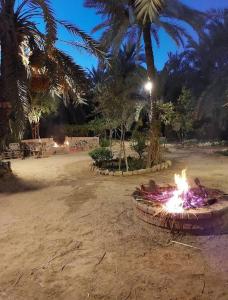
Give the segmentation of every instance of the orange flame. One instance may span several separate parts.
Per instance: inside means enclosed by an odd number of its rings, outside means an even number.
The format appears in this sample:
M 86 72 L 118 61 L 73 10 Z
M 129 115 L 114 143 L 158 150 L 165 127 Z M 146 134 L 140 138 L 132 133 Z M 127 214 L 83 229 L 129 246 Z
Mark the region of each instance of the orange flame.
M 177 188 L 173 193 L 173 195 L 171 199 L 165 204 L 165 208 L 168 212 L 173 213 L 180 213 L 184 212 L 183 204 L 184 205 L 183 195 L 189 191 L 189 187 L 186 176 L 186 170 L 182 170 L 182 174 L 181 175 L 177 174 L 175 174 L 174 179 L 175 179 L 175 183 L 177 187 Z

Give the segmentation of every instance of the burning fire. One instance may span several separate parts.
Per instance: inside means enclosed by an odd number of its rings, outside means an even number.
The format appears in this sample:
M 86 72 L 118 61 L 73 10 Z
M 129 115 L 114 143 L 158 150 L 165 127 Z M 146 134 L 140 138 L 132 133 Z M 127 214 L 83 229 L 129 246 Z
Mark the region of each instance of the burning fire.
M 55 142 L 54 143 L 53 147 L 56 148 L 63 147 L 63 145 L 60 145 Z M 69 146 L 70 145 L 69 141 L 68 141 L 64 142 L 65 147 L 66 146 Z
M 156 205 L 160 205 L 166 213 L 174 214 L 183 213 L 191 209 L 203 208 L 204 206 L 211 205 L 217 202 L 218 199 L 225 195 L 219 190 L 207 188 L 201 184 L 199 179 L 195 177 L 195 186 L 191 188 L 188 182 L 186 176 L 186 170 L 183 170 L 181 174 L 175 174 L 174 178 L 175 180 L 175 186 L 159 186 L 153 181 L 151 181 L 148 187 L 143 185 L 134 192 L 134 197 L 140 201 L 141 199 Z
M 174 178 L 177 189 L 173 191 L 173 195 L 164 205 L 166 210 L 171 213 L 180 213 L 184 212 L 184 200 L 186 197 L 187 193 L 188 193 L 190 188 L 189 187 L 186 176 L 186 170 L 182 170 L 182 171 L 181 175 L 177 174 L 175 174 Z

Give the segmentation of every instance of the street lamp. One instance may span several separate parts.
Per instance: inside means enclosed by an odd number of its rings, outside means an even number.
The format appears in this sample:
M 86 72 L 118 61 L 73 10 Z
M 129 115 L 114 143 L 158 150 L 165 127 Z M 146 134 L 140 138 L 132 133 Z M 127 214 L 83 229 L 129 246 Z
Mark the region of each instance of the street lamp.
M 149 97 L 150 95 L 149 100 L 150 106 L 149 115 L 149 119 L 151 123 L 152 119 L 153 111 L 153 106 L 152 93 L 153 85 L 152 81 L 149 80 L 145 85 L 145 87 L 144 85 L 145 90 L 149 92 Z
M 153 83 L 150 81 L 148 81 L 145 85 L 144 87 L 146 91 L 148 91 L 150 94 L 151 95 L 153 87 Z

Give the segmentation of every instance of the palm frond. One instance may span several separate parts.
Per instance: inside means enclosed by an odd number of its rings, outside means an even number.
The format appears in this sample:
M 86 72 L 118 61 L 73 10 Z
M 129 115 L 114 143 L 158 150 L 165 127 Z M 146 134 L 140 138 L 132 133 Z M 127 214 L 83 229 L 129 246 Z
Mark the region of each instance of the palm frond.
M 162 17 L 166 17 L 170 19 L 174 19 L 182 21 L 188 24 L 198 33 L 202 33 L 203 26 L 204 26 L 207 19 L 207 14 L 201 11 L 191 8 L 188 6 L 184 4 L 179 0 L 166 0 L 166 5 L 162 11 L 161 14 Z
M 52 86 L 50 89 L 55 92 L 58 96 L 63 98 L 66 104 L 70 98 L 75 103 L 81 103 L 83 102 L 82 98 L 88 88 L 89 83 L 87 77 L 87 75 L 83 69 L 79 65 L 75 64 L 73 60 L 70 56 L 59 50 L 55 48 L 54 53 L 54 64 L 56 67 L 55 74 L 52 79 Z
M 16 139 L 21 140 L 23 137 L 24 132 L 26 123 L 26 118 L 29 106 L 29 94 L 28 90 L 27 85 L 25 82 L 21 81 L 18 80 L 17 84 L 18 88 L 18 92 L 20 101 L 16 101 L 15 103 L 13 116 L 10 121 L 10 127 L 11 133 Z
M 105 20 L 105 21 L 95 26 L 92 30 L 92 34 L 98 32 L 96 31 L 102 30 L 107 27 L 109 26 L 110 22 L 109 20 Z
M 52 10 L 50 0 L 30 0 L 30 6 L 33 8 L 39 7 L 42 10 L 43 14 L 44 21 L 46 24 L 47 39 L 47 43 L 48 45 L 52 45 L 56 40 L 57 32 L 57 25 L 53 9 Z
M 167 33 L 171 38 L 177 45 L 178 46 L 184 46 L 185 44 L 185 39 L 189 41 L 189 40 L 193 39 L 192 38 L 190 34 L 189 35 L 186 29 L 182 26 L 173 22 L 163 21 L 161 18 L 158 22 L 158 23 Z
M 124 19 L 117 22 L 113 21 L 110 25 L 103 33 L 100 39 L 100 43 L 102 44 L 105 49 L 111 50 L 111 53 L 117 55 L 118 51 L 120 48 L 124 39 L 129 32 L 129 20 L 128 18 L 124 18 Z
M 151 28 L 151 32 L 152 36 L 154 39 L 158 47 L 160 46 L 159 30 L 158 26 L 157 26 L 153 24 L 152 24 Z
M 58 20 L 58 23 L 62 25 L 68 31 L 73 35 L 82 39 L 85 44 L 85 48 L 91 53 L 100 59 L 103 60 L 105 59 L 105 53 L 98 42 L 97 42 L 82 30 L 76 26 L 66 21 L 64 21 Z
M 135 0 L 135 4 L 137 16 L 138 20 L 143 21 L 143 23 L 145 23 L 149 21 L 153 22 L 157 17 L 164 6 L 164 0 Z

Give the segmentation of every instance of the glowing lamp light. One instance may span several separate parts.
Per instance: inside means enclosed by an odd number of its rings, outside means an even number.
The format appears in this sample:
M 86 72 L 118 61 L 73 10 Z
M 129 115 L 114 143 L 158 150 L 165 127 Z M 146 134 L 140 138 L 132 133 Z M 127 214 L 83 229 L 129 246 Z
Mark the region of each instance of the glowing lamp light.
M 145 85 L 144 87 L 146 91 L 151 92 L 153 88 L 153 83 L 150 81 L 148 81 Z
M 67 141 L 66 140 L 65 145 L 69 146 L 69 141 Z
M 58 148 L 58 145 L 55 141 L 54 144 L 54 148 Z
M 175 183 L 177 187 L 177 189 L 173 192 L 173 196 L 170 199 L 165 205 L 165 208 L 168 212 L 173 213 L 183 213 L 184 211 L 184 195 L 189 192 L 189 187 L 186 176 L 186 170 L 183 170 L 181 175 L 177 174 L 176 173 L 174 177 L 175 179 Z

